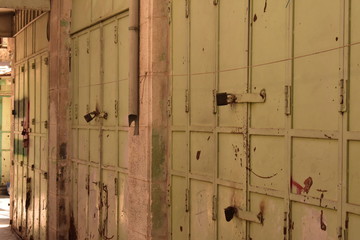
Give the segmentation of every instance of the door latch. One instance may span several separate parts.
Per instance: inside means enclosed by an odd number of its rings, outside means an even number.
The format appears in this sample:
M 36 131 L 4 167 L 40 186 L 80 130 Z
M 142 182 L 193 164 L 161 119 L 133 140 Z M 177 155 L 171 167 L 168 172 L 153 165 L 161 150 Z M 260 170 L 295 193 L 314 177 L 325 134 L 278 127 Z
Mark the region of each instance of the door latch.
M 227 93 L 225 92 L 216 94 L 216 100 L 217 106 L 222 106 L 230 104 L 241 103 L 264 103 L 266 99 L 266 93 L 265 89 L 261 89 L 260 93 L 251 93 L 235 94 Z
M 252 212 L 246 211 L 241 210 L 234 206 L 230 206 L 224 209 L 224 211 L 225 217 L 227 222 L 231 221 L 233 218 L 235 216 L 243 220 L 261 224 L 263 224 L 264 220 L 263 215 L 261 212 L 258 214 Z

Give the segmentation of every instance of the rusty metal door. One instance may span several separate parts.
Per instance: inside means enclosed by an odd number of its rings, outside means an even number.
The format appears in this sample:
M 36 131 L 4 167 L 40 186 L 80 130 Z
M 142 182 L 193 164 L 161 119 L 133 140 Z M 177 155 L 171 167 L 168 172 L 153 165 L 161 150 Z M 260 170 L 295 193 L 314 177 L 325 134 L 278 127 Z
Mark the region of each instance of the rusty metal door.
M 73 192 L 71 225 L 77 230 L 71 234 L 76 234 L 78 239 L 127 239 L 127 216 L 125 202 L 127 174 L 127 143 L 128 129 L 127 125 L 128 83 L 128 14 L 124 13 L 80 32 L 74 35 L 72 39 L 72 47 L 73 51 L 72 58 L 72 103 L 70 108 L 73 134 L 72 153 L 73 176 L 72 186 Z
M 355 13 L 360 5 L 337 1 L 327 2 L 299 1 L 233 1 L 182 1 L 172 0 L 169 17 L 171 27 L 171 95 L 168 100 L 169 114 L 171 118 L 170 183 L 171 189 L 169 199 L 172 239 L 339 239 L 356 239 L 359 214 L 357 203 L 359 175 L 357 160 L 359 153 L 357 125 L 359 115 L 356 103 L 357 79 L 359 74 L 357 50 L 358 38 L 356 24 L 349 25 L 349 18 L 354 23 L 358 17 L 348 11 Z M 347 92 L 350 88 L 350 100 L 347 104 Z
M 22 236 L 31 239 L 47 239 L 47 210 L 48 188 L 47 176 L 48 168 L 48 87 L 49 74 L 47 45 L 46 32 L 47 15 L 43 15 L 20 32 L 16 37 L 15 89 L 14 96 L 14 122 L 15 126 L 14 137 L 14 181 L 12 184 L 14 197 L 13 208 L 13 217 L 12 226 L 15 227 Z

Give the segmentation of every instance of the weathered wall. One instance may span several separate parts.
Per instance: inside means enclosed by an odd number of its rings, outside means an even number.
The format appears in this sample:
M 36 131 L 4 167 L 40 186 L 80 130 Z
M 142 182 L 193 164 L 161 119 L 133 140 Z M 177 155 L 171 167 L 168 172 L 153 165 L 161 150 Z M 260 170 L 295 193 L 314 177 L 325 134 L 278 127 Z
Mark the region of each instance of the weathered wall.
M 129 222 L 129 239 L 168 239 L 167 224 L 167 217 L 166 194 L 167 188 L 166 181 L 167 177 L 166 173 L 167 165 L 167 115 L 166 110 L 168 82 L 168 29 L 167 0 L 154 0 L 152 1 L 142 0 L 140 4 L 140 133 L 137 137 L 133 135 L 133 128 L 129 134 L 129 179 L 128 183 L 129 193 L 128 200 Z
M 48 239 L 68 239 L 69 235 L 69 224 L 70 220 L 68 184 L 69 168 L 69 162 L 67 153 L 69 138 L 68 131 L 67 110 L 70 74 L 69 69 L 69 62 L 70 40 L 69 36 L 70 26 L 70 20 L 71 0 L 53 0 L 51 3 L 50 28 L 50 69 L 49 92 L 49 205 L 48 222 L 49 228 Z

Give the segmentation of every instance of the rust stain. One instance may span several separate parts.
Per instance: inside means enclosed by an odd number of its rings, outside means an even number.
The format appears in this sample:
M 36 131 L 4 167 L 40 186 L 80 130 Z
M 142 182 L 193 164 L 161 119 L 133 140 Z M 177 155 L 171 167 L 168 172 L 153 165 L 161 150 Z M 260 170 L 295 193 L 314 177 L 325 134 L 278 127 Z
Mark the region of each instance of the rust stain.
M 201 151 L 197 151 L 196 158 L 198 161 L 200 159 Z
M 323 220 L 323 210 L 321 210 L 320 221 L 320 226 L 321 230 L 326 231 L 327 227 Z
M 265 0 L 264 11 L 265 14 L 267 7 L 267 0 Z
M 264 216 L 265 206 L 265 202 L 263 201 L 261 201 L 259 206 L 260 210 L 260 211 L 257 215 L 257 217 L 263 226 L 264 220 Z
M 257 20 L 257 15 L 255 13 L 253 20 L 253 22 L 256 22 Z
M 74 219 L 73 213 L 71 213 L 70 221 L 69 236 L 68 235 L 69 240 L 77 240 L 77 232 Z

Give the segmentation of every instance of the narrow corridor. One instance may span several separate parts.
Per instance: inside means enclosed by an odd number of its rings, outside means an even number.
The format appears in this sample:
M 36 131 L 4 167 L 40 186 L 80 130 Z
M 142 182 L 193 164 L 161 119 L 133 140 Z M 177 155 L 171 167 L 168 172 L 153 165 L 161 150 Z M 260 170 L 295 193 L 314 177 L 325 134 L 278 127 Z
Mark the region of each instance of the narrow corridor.
M 0 239 L 3 240 L 15 240 L 20 239 L 11 231 L 9 223 L 10 213 L 10 207 L 9 205 L 10 201 L 9 196 L 1 195 L 0 196 Z

